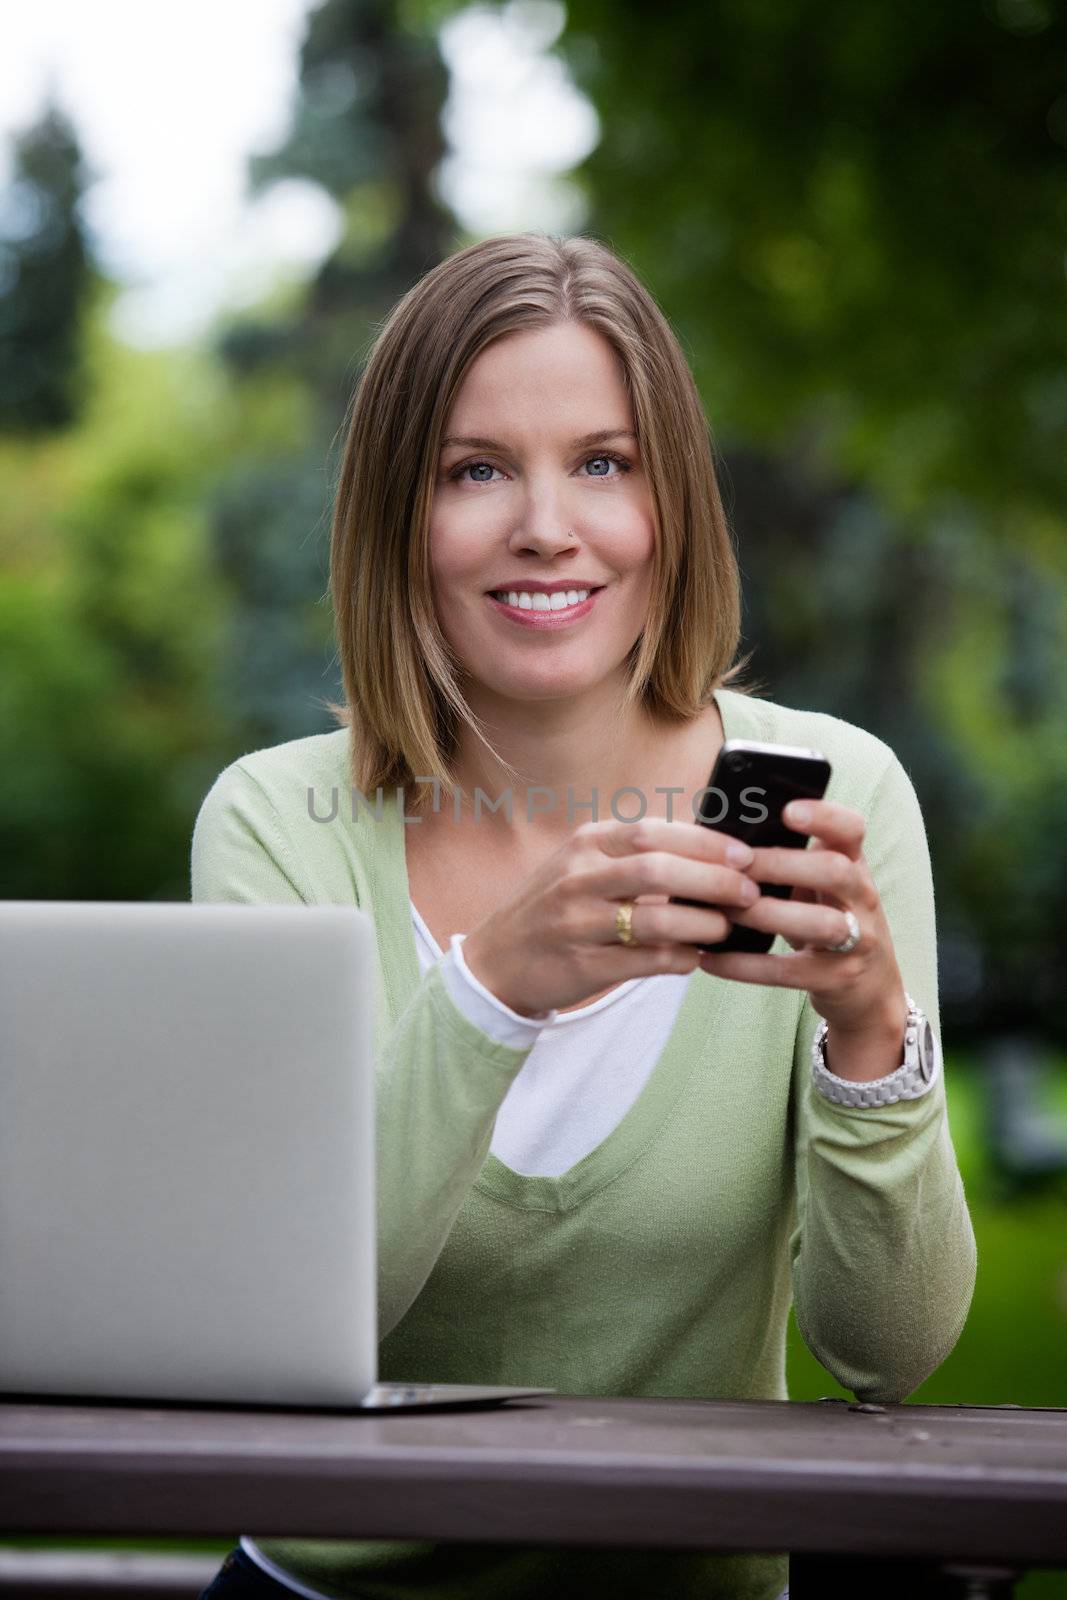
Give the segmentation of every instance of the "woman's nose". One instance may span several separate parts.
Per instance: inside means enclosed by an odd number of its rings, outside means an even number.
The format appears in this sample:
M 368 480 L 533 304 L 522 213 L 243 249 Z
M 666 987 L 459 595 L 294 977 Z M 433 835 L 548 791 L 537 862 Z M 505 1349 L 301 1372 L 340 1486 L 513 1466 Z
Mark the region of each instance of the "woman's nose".
M 513 532 L 513 540 L 541 551 L 559 550 L 573 544 L 575 536 L 572 517 L 568 514 L 565 496 L 553 488 L 541 486 L 527 492 Z

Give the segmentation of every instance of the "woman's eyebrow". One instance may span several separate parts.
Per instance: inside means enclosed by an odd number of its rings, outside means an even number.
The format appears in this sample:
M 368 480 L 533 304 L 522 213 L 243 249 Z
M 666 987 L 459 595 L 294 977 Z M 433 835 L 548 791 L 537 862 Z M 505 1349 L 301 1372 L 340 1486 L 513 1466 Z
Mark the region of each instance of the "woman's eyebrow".
M 627 437 L 636 440 L 638 435 L 629 429 L 600 429 L 571 441 L 570 448 L 575 449 L 589 448 L 612 439 Z M 493 450 L 504 450 L 508 448 L 502 442 L 483 437 L 469 436 L 452 436 L 444 438 L 441 445 L 442 450 L 449 446 Z

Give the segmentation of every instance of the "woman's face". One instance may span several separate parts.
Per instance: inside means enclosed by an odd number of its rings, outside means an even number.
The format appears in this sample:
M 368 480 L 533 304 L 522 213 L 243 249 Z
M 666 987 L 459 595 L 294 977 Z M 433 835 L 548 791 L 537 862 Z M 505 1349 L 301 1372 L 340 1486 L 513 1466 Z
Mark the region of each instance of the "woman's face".
M 505 336 L 482 352 L 466 375 L 446 425 L 428 530 L 431 578 L 439 622 L 453 652 L 476 685 L 504 698 L 523 700 L 568 699 L 617 675 L 647 619 L 654 541 L 653 512 L 620 363 L 606 339 L 585 325 L 567 322 Z M 564 592 L 565 609 L 545 609 L 545 594 Z M 574 591 L 593 591 L 576 605 Z M 527 590 L 518 608 L 510 603 Z

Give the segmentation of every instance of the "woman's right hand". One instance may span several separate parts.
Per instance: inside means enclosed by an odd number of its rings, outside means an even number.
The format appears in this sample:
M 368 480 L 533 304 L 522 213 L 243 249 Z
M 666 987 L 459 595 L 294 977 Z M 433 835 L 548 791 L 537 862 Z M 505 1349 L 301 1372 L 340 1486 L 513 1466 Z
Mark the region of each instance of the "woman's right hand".
M 561 847 L 520 884 L 514 894 L 470 932 L 463 943 L 463 957 L 470 970 L 488 990 L 518 1014 L 532 1016 L 573 1005 L 619 983 L 644 975 L 691 972 L 701 964 L 699 944 L 724 940 L 733 924 L 718 906 L 746 909 L 759 897 L 758 887 L 742 868 L 754 858 L 747 846 L 704 824 L 647 817 L 635 822 L 614 820 L 582 823 Z M 631 927 L 637 946 L 625 946 L 616 935 L 616 907 L 624 901 L 635 901 Z M 673 895 L 712 903 L 707 910 L 668 903 Z

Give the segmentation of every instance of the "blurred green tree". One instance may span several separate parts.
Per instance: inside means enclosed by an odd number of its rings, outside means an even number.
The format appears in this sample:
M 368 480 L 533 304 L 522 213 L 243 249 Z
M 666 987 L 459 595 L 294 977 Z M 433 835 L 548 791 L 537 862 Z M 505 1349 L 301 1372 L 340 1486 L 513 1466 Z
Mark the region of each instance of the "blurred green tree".
M 682 4 L 661 27 L 638 0 L 570 0 L 560 52 L 601 117 L 602 141 L 576 175 L 588 198 L 587 230 L 611 242 L 651 286 L 684 341 L 720 445 L 746 587 L 745 647 L 754 649 L 753 672 L 775 698 L 828 710 L 870 728 L 893 746 L 912 774 L 925 810 L 938 885 L 943 1009 L 955 1037 L 978 1039 L 991 1030 L 1029 1028 L 1064 1042 L 1059 924 L 1067 883 L 1061 828 L 1067 778 L 1067 296 L 1063 277 L 1067 218 L 1067 17 L 1055 0 L 949 0 L 935 8 L 917 0 L 854 7 L 843 0 L 798 0 L 787 7 L 736 0 Z
M 79 421 L 60 433 L 0 440 L 0 769 L 0 896 L 7 898 L 98 899 L 187 899 L 190 819 L 216 772 L 232 731 L 212 699 L 212 670 L 224 626 L 226 597 L 210 561 L 202 506 L 209 482 L 233 442 L 227 397 L 207 363 L 194 352 L 138 352 L 114 341 L 106 327 L 114 290 L 105 284 L 93 297 L 80 329 L 86 345 L 87 395 Z
M 71 122 L 50 100 L 36 122 L 13 140 L 13 176 L 0 196 L 0 731 L 0 896 L 76 899 L 188 897 L 188 814 L 209 781 L 224 735 L 208 701 L 208 671 L 219 630 L 221 594 L 205 560 L 198 500 L 217 444 L 225 439 L 224 395 L 209 422 L 203 402 L 210 381 L 196 356 L 139 354 L 114 342 L 106 327 L 115 292 L 91 259 L 78 214 L 87 172 Z
M 217 557 L 235 606 L 221 689 L 249 747 L 336 726 L 323 703 L 343 696 L 338 672 L 327 665 L 332 643 L 332 615 L 320 599 L 328 583 L 328 529 L 342 419 L 376 326 L 410 284 L 449 250 L 455 223 L 434 195 L 433 173 L 445 150 L 439 122 L 448 82 L 431 27 L 412 22 L 394 0 L 326 0 L 310 13 L 300 56 L 300 91 L 288 136 L 279 148 L 250 162 L 251 187 L 256 194 L 285 179 L 302 178 L 320 185 L 340 207 L 343 228 L 337 245 L 297 295 L 234 320 L 223 329 L 216 345 L 245 407 L 257 408 L 265 382 L 301 396 L 300 422 L 282 453 L 255 443 L 236 454 L 214 497 L 211 513 Z
M 12 141 L 13 178 L 0 195 L 0 432 L 26 436 L 70 426 L 84 400 L 86 376 L 80 346 L 80 320 L 93 279 L 78 207 L 88 175 L 72 124 L 56 104 L 49 102 L 34 124 L 16 133 Z
M 729 0 L 674 6 L 668 26 L 656 26 L 641 0 L 571 0 L 561 52 L 602 117 L 604 136 L 580 172 L 590 198 L 590 227 L 607 234 L 646 275 L 687 341 L 703 395 L 722 442 L 784 441 L 804 427 L 816 455 L 873 487 L 896 512 L 924 510 L 937 492 L 974 497 L 994 531 L 1037 506 L 1061 514 L 1067 490 L 1067 314 L 1064 280 L 1067 203 L 1067 16 L 1057 0 L 945 0 L 933 8 L 922 0 L 856 6 L 845 0 L 794 0 L 788 6 Z

